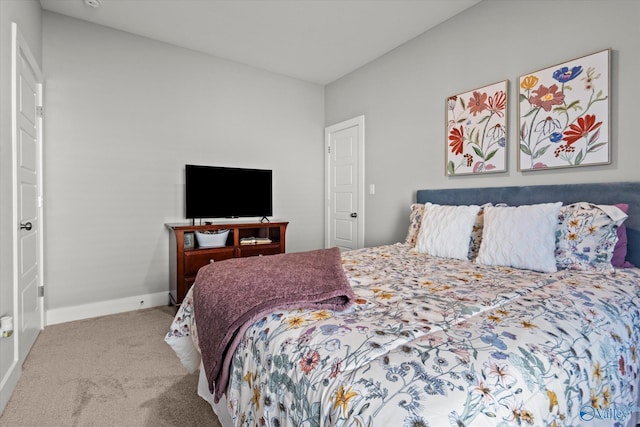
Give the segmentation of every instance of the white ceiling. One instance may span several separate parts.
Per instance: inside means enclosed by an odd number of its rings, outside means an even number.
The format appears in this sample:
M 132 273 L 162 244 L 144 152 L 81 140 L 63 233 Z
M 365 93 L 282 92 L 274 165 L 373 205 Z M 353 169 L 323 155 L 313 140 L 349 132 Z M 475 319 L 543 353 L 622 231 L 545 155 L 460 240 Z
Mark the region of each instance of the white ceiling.
M 85 0 L 40 0 L 43 9 L 154 39 L 322 85 L 329 83 L 382 55 L 477 3 L 482 0 L 100 0 L 100 7 L 93 8 L 85 4 Z

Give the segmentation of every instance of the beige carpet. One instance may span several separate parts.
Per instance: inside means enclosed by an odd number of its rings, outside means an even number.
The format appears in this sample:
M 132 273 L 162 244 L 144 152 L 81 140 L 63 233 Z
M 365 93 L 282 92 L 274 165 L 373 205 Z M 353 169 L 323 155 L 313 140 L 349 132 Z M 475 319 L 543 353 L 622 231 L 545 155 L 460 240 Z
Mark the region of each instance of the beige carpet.
M 171 349 L 163 340 L 172 320 L 175 308 L 161 307 L 49 326 L 40 335 L 25 362 L 19 383 L 0 419 L 0 426 L 221 426 L 209 404 L 196 395 L 197 374 L 189 375 Z

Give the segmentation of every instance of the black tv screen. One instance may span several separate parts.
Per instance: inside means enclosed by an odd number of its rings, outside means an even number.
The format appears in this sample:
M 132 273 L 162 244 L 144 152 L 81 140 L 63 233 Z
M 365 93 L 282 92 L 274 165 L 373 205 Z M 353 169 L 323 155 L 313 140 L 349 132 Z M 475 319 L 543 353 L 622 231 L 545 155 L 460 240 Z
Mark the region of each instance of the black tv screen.
M 190 165 L 185 165 L 185 196 L 186 218 L 191 219 L 216 218 L 254 217 L 263 217 L 272 216 L 272 170 Z

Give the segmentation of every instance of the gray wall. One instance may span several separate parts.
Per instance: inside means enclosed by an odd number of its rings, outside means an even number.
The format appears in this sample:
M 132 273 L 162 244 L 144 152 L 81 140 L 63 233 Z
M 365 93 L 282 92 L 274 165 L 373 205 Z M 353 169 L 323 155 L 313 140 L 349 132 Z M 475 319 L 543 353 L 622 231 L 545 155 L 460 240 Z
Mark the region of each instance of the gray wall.
M 380 58 L 327 86 L 325 90 L 326 125 L 330 125 L 362 114 L 366 115 L 366 184 L 376 184 L 376 195 L 366 195 L 366 246 L 383 244 L 404 239 L 408 225 L 409 207 L 418 188 L 436 188 L 622 181 L 640 179 L 640 147 L 636 132 L 640 84 L 637 76 L 640 65 L 640 2 L 633 0 L 585 1 L 563 0 L 485 0 Z M 517 171 L 517 80 L 518 76 L 608 48 L 612 48 L 611 93 L 612 165 L 522 173 Z M 478 176 L 444 177 L 445 137 L 445 101 L 447 97 L 505 79 L 509 80 L 509 103 L 508 172 Z
M 45 197 L 46 309 L 51 310 L 168 291 L 168 222 L 184 222 L 184 167 L 185 163 L 274 169 L 274 217 L 290 221 L 287 237 L 288 252 L 319 248 L 323 245 L 323 167 L 324 87 L 297 80 L 49 12 L 43 14 L 45 94 Z
M 11 23 L 16 22 L 38 63 L 42 66 L 41 4 L 36 0 L 0 0 L 0 317 L 7 315 L 14 316 L 13 303 L 14 299 L 13 284 L 13 258 L 12 235 L 16 225 L 13 221 L 12 194 L 12 174 L 11 105 Z M 0 338 L 0 383 L 6 383 L 0 390 L 0 411 L 4 408 L 22 367 L 10 368 L 13 362 L 17 336 L 15 333 L 11 338 Z

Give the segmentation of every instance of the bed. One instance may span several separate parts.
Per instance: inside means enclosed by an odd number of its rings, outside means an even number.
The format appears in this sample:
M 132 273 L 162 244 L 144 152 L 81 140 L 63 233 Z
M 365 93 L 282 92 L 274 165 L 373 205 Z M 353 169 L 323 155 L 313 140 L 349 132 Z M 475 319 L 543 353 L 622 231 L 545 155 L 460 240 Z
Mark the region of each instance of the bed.
M 640 269 L 631 266 L 640 264 L 640 182 L 607 183 L 417 191 L 405 242 L 341 253 L 341 263 L 353 294 L 347 304 L 337 309 L 291 308 L 261 313 L 235 332 L 236 343 L 220 371 L 228 373 L 224 383 L 216 383 L 204 373 L 211 372 L 200 350 L 208 339 L 200 312 L 193 288 L 185 298 L 165 339 L 189 371 L 200 369 L 199 395 L 210 402 L 224 426 L 256 425 L 277 426 L 472 426 L 545 425 L 554 426 L 605 425 L 633 426 L 638 420 L 640 352 Z M 619 266 L 612 267 L 614 252 Z

